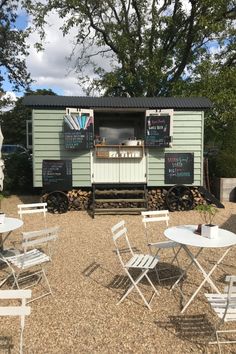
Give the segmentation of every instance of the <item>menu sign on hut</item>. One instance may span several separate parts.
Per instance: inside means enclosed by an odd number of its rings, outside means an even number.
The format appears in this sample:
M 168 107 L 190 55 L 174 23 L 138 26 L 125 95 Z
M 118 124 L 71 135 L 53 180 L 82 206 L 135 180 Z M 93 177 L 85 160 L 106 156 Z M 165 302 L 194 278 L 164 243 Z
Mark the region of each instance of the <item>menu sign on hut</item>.
M 64 190 L 68 190 L 72 188 L 72 164 L 71 160 L 43 160 L 42 165 L 42 175 L 43 189 L 46 191 Z
M 192 153 L 166 153 L 165 156 L 165 183 L 168 184 L 189 184 L 193 183 L 194 177 L 194 154 Z
M 88 113 L 81 113 L 71 113 L 64 116 L 64 140 L 65 148 L 73 150 L 78 149 L 89 149 L 93 148 L 94 136 L 94 120 L 92 116 Z
M 169 147 L 170 145 L 171 140 L 170 131 L 170 116 L 168 115 L 151 115 L 146 117 L 146 128 L 145 145 L 149 147 Z

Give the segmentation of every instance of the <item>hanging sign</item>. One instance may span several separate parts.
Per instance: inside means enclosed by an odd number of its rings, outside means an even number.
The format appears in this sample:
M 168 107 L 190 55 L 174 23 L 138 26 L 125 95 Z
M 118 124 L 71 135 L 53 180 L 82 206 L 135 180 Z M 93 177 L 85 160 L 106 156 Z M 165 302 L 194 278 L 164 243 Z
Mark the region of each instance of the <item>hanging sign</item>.
M 171 120 L 170 115 L 151 115 L 146 117 L 145 141 L 145 143 L 146 147 L 169 147 L 170 145 L 171 140 L 170 131 L 170 124 Z
M 72 189 L 72 161 L 70 160 L 43 160 L 42 165 L 42 177 L 43 189 L 46 191 L 64 190 L 68 190 Z
M 88 113 L 81 113 L 72 113 L 64 115 L 64 144 L 66 149 L 74 150 L 79 149 L 89 149 L 93 148 L 94 142 L 94 120 L 92 116 Z
M 192 153 L 183 153 L 179 152 L 177 153 L 166 153 L 165 156 L 165 183 L 168 184 L 189 184 L 193 183 L 194 179 L 194 154 Z

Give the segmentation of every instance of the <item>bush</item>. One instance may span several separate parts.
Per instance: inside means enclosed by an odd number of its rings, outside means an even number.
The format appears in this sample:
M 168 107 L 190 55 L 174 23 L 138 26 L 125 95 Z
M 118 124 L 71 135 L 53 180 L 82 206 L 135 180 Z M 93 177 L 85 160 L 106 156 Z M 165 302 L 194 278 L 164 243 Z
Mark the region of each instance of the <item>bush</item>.
M 13 154 L 5 160 L 4 179 L 4 191 L 12 192 L 17 193 L 30 193 L 33 191 L 32 168 L 32 161 L 27 154 Z
M 222 137 L 222 142 L 220 150 L 216 157 L 209 158 L 209 172 L 211 176 L 231 178 L 236 178 L 236 153 L 235 155 L 236 147 L 236 138 L 235 140 L 236 132 L 236 121 L 234 118 L 228 125 L 225 129 L 224 135 Z
M 221 177 L 234 178 L 236 177 L 236 154 L 228 151 L 222 151 L 216 156 L 218 157 L 210 158 L 209 161 L 209 171 L 211 176 Z

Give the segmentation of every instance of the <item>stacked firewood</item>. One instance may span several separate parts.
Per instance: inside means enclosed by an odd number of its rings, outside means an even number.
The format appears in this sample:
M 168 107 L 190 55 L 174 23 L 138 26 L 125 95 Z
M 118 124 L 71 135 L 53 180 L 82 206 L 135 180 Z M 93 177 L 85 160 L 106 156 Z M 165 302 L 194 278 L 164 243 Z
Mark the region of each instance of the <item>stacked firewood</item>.
M 146 204 L 142 189 L 141 191 L 139 191 L 134 189 L 120 190 L 113 189 L 97 191 L 95 201 L 94 207 L 99 209 L 118 208 L 146 208 L 149 210 L 155 210 L 168 209 L 166 202 L 166 196 L 168 189 L 160 187 L 147 190 L 147 202 Z M 66 193 L 57 191 L 46 194 L 42 197 L 42 201 L 47 201 L 49 211 L 54 212 L 64 212 L 68 210 L 91 210 L 93 206 L 93 199 L 92 190 L 72 189 Z M 190 187 L 194 199 L 193 202 L 193 207 L 199 204 L 206 204 L 206 199 L 202 196 L 197 187 Z M 65 209 L 63 206 L 65 203 Z
M 167 209 L 166 200 L 166 195 L 168 191 L 167 189 L 163 188 L 153 188 L 148 191 L 148 209 L 152 210 L 161 209 Z M 190 187 L 191 191 L 193 195 L 194 201 L 193 207 L 199 204 L 203 204 L 206 202 L 204 198 L 199 191 L 197 187 Z
M 148 191 L 148 209 L 151 210 L 161 209 L 165 209 L 167 208 L 165 200 L 165 196 L 167 192 L 167 190 L 163 188 L 159 188 L 155 189 L 154 188 Z
M 90 209 L 92 202 L 92 191 L 88 191 L 79 189 L 78 190 L 74 189 L 72 190 L 67 192 L 67 194 L 69 202 L 69 210 L 86 210 Z
M 194 198 L 194 204 L 196 205 L 201 204 L 205 204 L 206 202 L 206 200 L 199 191 L 197 187 L 190 187 L 192 193 Z

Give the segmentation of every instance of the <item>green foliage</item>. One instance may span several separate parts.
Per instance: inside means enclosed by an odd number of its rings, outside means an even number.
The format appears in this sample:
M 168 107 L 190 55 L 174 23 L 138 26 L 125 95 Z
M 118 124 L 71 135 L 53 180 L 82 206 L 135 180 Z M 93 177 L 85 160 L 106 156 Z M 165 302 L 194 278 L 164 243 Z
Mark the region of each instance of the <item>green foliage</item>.
M 214 205 L 210 204 L 200 204 L 195 207 L 196 212 L 197 210 L 201 216 L 203 222 L 208 225 L 212 225 L 213 221 L 213 220 L 215 216 L 218 211 L 218 210 Z
M 205 142 L 208 147 L 212 147 L 216 146 L 221 147 L 225 134 L 227 134 L 228 127 L 232 130 L 232 124 L 235 120 L 236 114 L 236 67 L 232 65 L 225 66 L 218 62 L 213 64 L 208 61 L 204 61 L 194 69 L 194 74 L 191 79 L 175 87 L 173 93 L 178 95 L 179 93 L 183 96 L 199 96 L 208 97 L 213 103 L 213 109 L 206 113 L 205 124 Z
M 189 11 L 185 9 L 184 2 L 178 0 L 161 2 L 144 0 L 136 1 L 111 0 L 107 1 L 83 0 L 78 1 L 62 0 L 50 0 L 43 1 L 39 0 L 34 2 L 28 2 L 28 9 L 34 17 L 35 26 L 41 29 L 41 35 L 44 40 L 44 25 L 49 11 L 56 11 L 64 21 L 63 30 L 64 35 L 70 34 L 72 29 L 76 29 L 75 46 L 72 56 L 76 55 L 76 70 L 80 80 L 87 89 L 89 82 L 88 94 L 94 90 L 110 95 L 148 96 L 167 95 L 172 95 L 173 90 L 192 78 L 196 67 L 202 63 L 214 61 L 223 66 L 233 66 L 234 58 L 234 42 L 235 30 L 234 21 L 236 14 L 234 6 L 231 0 L 206 0 L 188 1 Z M 211 55 L 210 50 L 210 43 L 218 46 L 219 52 Z M 90 75 L 86 77 L 84 71 L 85 66 Z M 91 70 L 95 72 L 91 81 Z M 233 39 L 225 41 L 229 37 Z M 80 51 L 76 50 L 78 45 Z
M 235 153 L 226 151 L 222 151 L 217 155 L 218 156 L 211 159 L 209 164 L 210 168 L 211 176 L 221 177 L 232 178 L 236 178 L 236 157 Z
M 228 119 L 228 123 L 225 124 L 225 128 L 222 132 L 221 141 L 221 148 L 218 154 L 214 157 L 209 160 L 209 167 L 211 176 L 223 177 L 234 178 L 236 177 L 236 153 L 235 155 L 236 147 L 236 120 L 231 117 L 231 119 Z
M 14 154 L 5 160 L 4 179 L 4 190 L 13 193 L 18 193 L 16 192 L 24 193 L 28 193 L 32 192 L 33 188 L 32 173 L 32 162 L 29 158 L 27 154 Z
M 29 29 L 20 30 L 16 28 L 17 14 L 19 10 L 19 0 L 5 0 L 0 3 L 0 73 L 0 89 L 1 89 L 5 74 L 8 78 L 9 82 L 13 85 L 13 89 L 17 90 L 21 87 L 27 88 L 31 81 L 30 76 L 27 71 L 25 60 L 25 58 L 28 54 L 26 42 L 26 39 L 29 33 Z
M 4 112 L 1 116 L 1 127 L 4 138 L 4 144 L 20 144 L 26 147 L 26 120 L 32 120 L 32 112 L 31 108 L 29 108 L 22 104 L 23 98 L 19 98 L 14 107 L 11 111 Z M 40 89 L 35 91 L 27 91 L 26 95 L 30 94 L 31 95 L 56 95 L 52 90 Z

